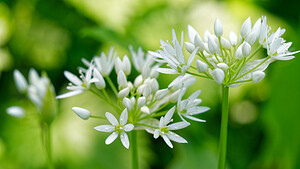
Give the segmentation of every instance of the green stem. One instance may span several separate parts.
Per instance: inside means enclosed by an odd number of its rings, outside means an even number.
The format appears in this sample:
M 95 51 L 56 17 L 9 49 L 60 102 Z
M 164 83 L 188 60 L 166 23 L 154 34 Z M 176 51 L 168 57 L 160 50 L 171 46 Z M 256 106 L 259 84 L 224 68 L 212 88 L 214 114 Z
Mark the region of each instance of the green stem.
M 263 46 L 261 44 L 253 53 L 252 55 L 247 58 L 246 62 L 249 62 L 247 61 L 251 60 L 251 58 L 257 54 L 259 50 L 263 48 Z
M 195 73 L 193 73 L 189 71 L 186 72 L 186 73 L 196 76 L 209 79 L 213 79 L 212 78 L 205 76 Z
M 42 135 L 42 139 L 46 154 L 47 158 L 47 163 L 48 169 L 54 169 L 53 163 L 52 161 L 51 144 L 51 136 L 50 127 L 47 123 L 43 122 L 41 123 Z
M 228 103 L 229 91 L 229 87 L 222 85 L 222 111 L 221 128 L 220 137 L 219 150 L 219 154 L 218 169 L 225 169 L 226 165 L 226 157 L 227 141 L 227 137 L 228 119 Z
M 111 102 L 106 99 L 98 93 L 95 91 L 91 89 L 87 90 L 91 92 L 98 97 L 103 101 L 107 103 L 113 107 L 118 113 L 120 109 L 121 108 L 119 108 L 115 105 L 113 105 L 115 104 Z
M 134 129 L 131 133 L 131 143 L 132 159 L 132 169 L 138 169 L 138 153 L 137 138 L 137 134 L 135 130 Z
M 116 88 L 111 80 L 109 76 L 105 77 L 105 78 L 109 84 L 113 91 L 117 98 L 118 96 L 118 92 Z

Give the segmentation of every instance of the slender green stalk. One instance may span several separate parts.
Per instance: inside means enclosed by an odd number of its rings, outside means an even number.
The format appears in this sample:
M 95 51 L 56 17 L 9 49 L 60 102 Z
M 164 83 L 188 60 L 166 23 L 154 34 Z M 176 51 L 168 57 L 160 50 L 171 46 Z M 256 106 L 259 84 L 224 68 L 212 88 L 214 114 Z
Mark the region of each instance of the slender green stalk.
M 117 98 L 118 95 L 118 92 L 115 86 L 111 80 L 109 76 L 108 76 L 104 79 L 106 79 L 113 91 Z
M 135 130 L 134 129 L 131 133 L 131 143 L 132 159 L 132 169 L 138 169 L 138 153 L 137 138 L 137 134 Z
M 51 143 L 51 136 L 50 127 L 47 123 L 43 122 L 41 123 L 42 135 L 42 139 L 45 150 L 46 155 L 47 159 L 47 163 L 48 169 L 54 169 L 54 168 L 52 160 Z
M 221 126 L 220 137 L 219 150 L 219 154 L 218 169 L 225 169 L 226 165 L 226 160 L 227 142 L 227 137 L 228 119 L 228 105 L 229 91 L 229 87 L 222 85 L 222 113 Z

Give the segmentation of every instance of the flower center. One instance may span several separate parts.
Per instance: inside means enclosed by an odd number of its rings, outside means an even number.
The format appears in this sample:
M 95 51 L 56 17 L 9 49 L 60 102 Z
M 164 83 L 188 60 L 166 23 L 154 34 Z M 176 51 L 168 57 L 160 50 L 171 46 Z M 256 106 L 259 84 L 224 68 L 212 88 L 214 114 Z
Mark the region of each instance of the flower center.
M 167 126 L 163 126 L 165 127 L 161 128 L 161 132 L 164 133 L 168 133 L 168 127 Z
M 123 128 L 124 127 L 120 124 L 116 126 L 115 129 L 116 132 L 120 133 L 124 131 Z

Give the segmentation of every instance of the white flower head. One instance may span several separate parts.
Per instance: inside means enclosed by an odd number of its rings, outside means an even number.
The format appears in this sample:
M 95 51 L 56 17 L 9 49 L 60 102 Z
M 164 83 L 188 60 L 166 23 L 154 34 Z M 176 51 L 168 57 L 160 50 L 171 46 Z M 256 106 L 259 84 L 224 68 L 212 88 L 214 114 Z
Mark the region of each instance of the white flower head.
M 134 129 L 134 125 L 129 123 L 127 123 L 128 119 L 128 113 L 126 108 L 125 108 L 120 116 L 119 122 L 111 113 L 108 112 L 107 111 L 105 115 L 108 120 L 111 124 L 112 125 L 103 125 L 97 126 L 93 129 L 95 129 L 102 132 L 112 132 L 112 134 L 107 138 L 105 142 L 107 145 L 110 144 L 120 135 L 120 138 L 122 143 L 124 147 L 128 149 L 129 147 L 129 141 L 128 136 L 126 132 L 129 132 L 133 130 Z
M 18 118 L 23 118 L 25 116 L 25 112 L 24 109 L 18 106 L 13 106 L 6 109 L 7 114 L 9 114 L 11 116 Z
M 90 119 L 89 118 L 91 114 L 92 113 L 88 110 L 83 108 L 77 107 L 73 107 L 72 109 L 78 116 L 84 120 Z
M 187 141 L 176 133 L 172 132 L 172 130 L 178 130 L 186 127 L 190 125 L 189 123 L 185 121 L 174 123 L 170 125 L 167 124 L 172 121 L 172 117 L 173 115 L 175 110 L 175 106 L 174 106 L 167 112 L 165 116 L 160 118 L 159 127 L 158 129 L 155 129 L 154 134 L 154 138 L 156 139 L 160 136 L 163 138 L 167 145 L 171 148 L 173 148 L 173 146 L 170 140 L 180 143 L 187 143 Z

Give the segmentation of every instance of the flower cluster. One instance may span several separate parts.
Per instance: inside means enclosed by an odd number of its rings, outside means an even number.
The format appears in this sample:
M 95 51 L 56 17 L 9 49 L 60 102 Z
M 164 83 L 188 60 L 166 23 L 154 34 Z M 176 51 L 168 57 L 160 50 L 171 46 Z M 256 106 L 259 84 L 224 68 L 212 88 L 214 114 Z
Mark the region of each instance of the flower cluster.
M 173 29 L 172 34 L 172 44 L 167 41 L 161 41 L 161 49 L 156 52 L 149 52 L 159 63 L 167 63 L 168 68 L 159 68 L 158 71 L 167 74 L 180 74 L 174 81 L 180 80 L 186 73 L 214 80 L 216 83 L 231 87 L 235 87 L 240 85 L 244 82 L 252 82 L 257 83 L 263 80 L 265 76 L 264 70 L 268 67 L 269 64 L 277 60 L 289 60 L 294 58 L 294 55 L 300 51 L 290 52 L 288 50 L 292 43 L 285 40 L 281 37 L 284 33 L 285 29 L 278 28 L 276 31 L 271 33 L 271 28 L 267 24 L 267 19 L 264 15 L 256 21 L 253 26 L 249 16 L 242 25 L 239 37 L 236 33 L 230 31 L 229 39 L 223 38 L 223 28 L 220 20 L 217 17 L 214 24 L 214 34 L 213 34 L 206 30 L 202 39 L 198 32 L 190 25 L 188 27 L 188 36 L 189 42 L 185 42 L 185 48 L 190 54 L 186 63 L 183 49 L 183 33 L 181 36 L 181 42 L 180 44 Z M 260 59 L 253 59 L 255 56 L 261 49 L 267 49 L 267 57 Z M 195 59 L 195 55 L 200 56 L 196 58 L 196 66 L 190 66 Z M 189 69 L 194 69 L 194 72 Z
M 164 139 L 168 146 L 173 147 L 170 140 L 180 143 L 188 143 L 185 139 L 170 131 L 184 128 L 190 125 L 184 118 L 179 122 L 168 125 L 172 120 L 173 115 L 176 109 L 176 105 L 168 111 L 163 109 L 179 101 L 177 108 L 178 116 L 201 122 L 205 121 L 192 116 L 209 110 L 209 107 L 198 106 L 202 101 L 198 98 L 200 91 L 191 95 L 188 99 L 184 100 L 182 98 L 185 92 L 182 87 L 186 88 L 193 84 L 196 80 L 190 75 L 182 75 L 182 77 L 167 88 L 160 89 L 157 79 L 159 75 L 157 69 L 160 69 L 160 63 L 156 63 L 151 55 L 144 53 L 140 47 L 136 53 L 130 45 L 129 49 L 131 54 L 132 62 L 126 54 L 122 59 L 118 57 L 116 52 L 111 48 L 107 56 L 102 52 L 100 56 L 96 56 L 90 61 L 82 60 L 86 68 L 79 67 L 79 77 L 67 71 L 63 73 L 70 82 L 67 88 L 70 92 L 57 96 L 57 98 L 63 98 L 70 97 L 88 91 L 94 94 L 114 108 L 114 113 L 106 112 L 105 117 L 92 114 L 89 110 L 78 107 L 72 107 L 73 111 L 80 117 L 85 120 L 92 118 L 106 118 L 110 123 L 110 125 L 100 125 L 95 127 L 96 130 L 103 132 L 108 132 L 112 133 L 105 141 L 106 144 L 111 144 L 119 135 L 123 145 L 128 149 L 130 144 L 127 133 L 133 130 L 144 130 L 154 135 L 154 139 L 160 136 Z M 127 78 L 131 73 L 133 66 L 139 74 L 132 82 Z M 114 82 L 109 78 L 113 68 L 117 74 L 116 87 Z M 114 94 L 113 96 L 108 94 L 110 88 Z M 161 117 L 160 121 L 156 118 Z M 116 119 L 119 115 L 119 121 Z
M 50 80 L 45 72 L 43 72 L 41 78 L 38 74 L 35 69 L 30 69 L 29 74 L 29 84 L 27 81 L 20 71 L 16 70 L 14 72 L 14 78 L 18 91 L 26 95 L 36 108 L 39 113 L 41 120 L 49 124 L 53 121 L 56 114 L 56 106 L 55 91 L 53 85 L 52 85 Z M 24 109 L 18 106 L 14 106 L 7 109 L 7 113 L 15 117 L 24 117 L 25 113 Z

